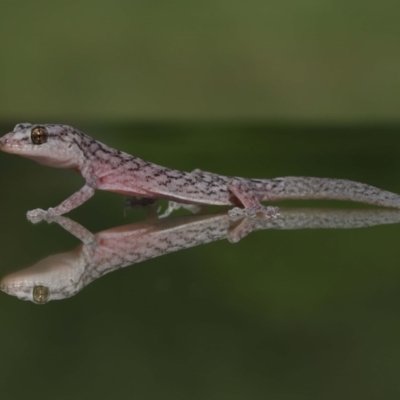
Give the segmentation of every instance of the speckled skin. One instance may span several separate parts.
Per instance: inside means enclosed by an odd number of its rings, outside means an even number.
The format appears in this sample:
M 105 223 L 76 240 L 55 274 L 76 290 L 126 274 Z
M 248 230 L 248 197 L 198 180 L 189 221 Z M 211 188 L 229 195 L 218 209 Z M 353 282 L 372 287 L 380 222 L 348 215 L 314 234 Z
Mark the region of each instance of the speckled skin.
M 186 172 L 165 168 L 112 148 L 90 137 L 70 126 L 53 124 L 37 125 L 23 123 L 16 126 L 13 132 L 7 134 L 0 139 L 0 150 L 30 158 L 42 164 L 60 168 L 69 168 L 77 170 L 86 180 L 85 186 L 59 205 L 46 211 L 39 209 L 28 212 L 28 218 L 36 220 L 51 216 L 64 214 L 84 203 L 94 194 L 95 189 L 111 191 L 123 194 L 154 199 L 162 198 L 175 201 L 179 203 L 217 205 L 230 205 L 237 206 L 229 212 L 231 217 L 244 216 L 270 216 L 275 217 L 278 213 L 276 207 L 264 207 L 259 202 L 292 199 L 332 199 L 356 201 L 381 206 L 400 208 L 400 196 L 365 184 L 339 179 L 300 177 L 289 177 L 269 179 L 250 179 L 223 176 L 198 170 Z M 46 143 L 38 145 L 31 142 L 31 131 L 38 126 L 44 127 L 49 134 Z
M 139 263 L 162 255 L 227 238 L 230 242 L 236 242 L 253 231 L 264 229 L 319 229 L 340 228 L 345 229 L 367 227 L 376 225 L 400 223 L 400 210 L 340 210 L 304 209 L 282 211 L 279 218 L 246 218 L 233 222 L 226 213 L 212 215 L 173 217 L 166 219 L 154 219 L 115 228 L 93 234 L 77 223 L 66 217 L 59 216 L 52 219 L 84 243 L 71 251 L 49 256 L 30 267 L 5 276 L 1 281 L 0 290 L 21 299 L 41 303 L 68 298 L 76 294 L 90 283 L 106 274 L 127 266 Z

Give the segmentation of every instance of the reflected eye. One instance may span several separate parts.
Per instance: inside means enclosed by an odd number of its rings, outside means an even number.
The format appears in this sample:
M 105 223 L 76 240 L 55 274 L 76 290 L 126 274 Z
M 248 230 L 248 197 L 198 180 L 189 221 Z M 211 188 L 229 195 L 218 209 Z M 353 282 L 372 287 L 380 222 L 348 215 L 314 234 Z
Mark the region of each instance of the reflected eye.
M 33 292 L 33 301 L 38 304 L 43 304 L 48 302 L 50 298 L 50 291 L 48 287 L 40 285 L 34 287 Z
M 35 127 L 31 132 L 31 139 L 33 143 L 39 145 L 44 143 L 47 142 L 48 134 L 47 130 L 43 127 Z

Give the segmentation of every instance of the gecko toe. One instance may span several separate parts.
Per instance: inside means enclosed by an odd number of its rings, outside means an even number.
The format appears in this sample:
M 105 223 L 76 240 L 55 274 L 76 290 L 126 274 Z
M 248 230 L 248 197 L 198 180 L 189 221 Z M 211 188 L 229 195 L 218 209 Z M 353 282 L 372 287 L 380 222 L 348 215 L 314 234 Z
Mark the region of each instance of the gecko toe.
M 36 209 L 28 211 L 26 215 L 28 220 L 33 223 L 37 223 L 47 218 L 48 214 L 48 212 L 44 210 L 40 209 Z

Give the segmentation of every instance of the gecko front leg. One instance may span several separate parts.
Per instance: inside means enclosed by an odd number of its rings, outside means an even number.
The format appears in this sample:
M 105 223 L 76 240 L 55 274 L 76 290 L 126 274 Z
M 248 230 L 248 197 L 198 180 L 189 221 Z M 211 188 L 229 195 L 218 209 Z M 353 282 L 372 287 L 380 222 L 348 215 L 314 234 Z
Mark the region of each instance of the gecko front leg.
M 228 183 L 228 189 L 240 202 L 244 208 L 235 207 L 228 212 L 229 217 L 234 220 L 246 217 L 254 218 L 259 217 L 276 218 L 279 214 L 279 208 L 269 206 L 267 207 L 262 205 L 251 187 L 245 179 L 233 178 Z
M 75 208 L 79 206 L 85 202 L 93 196 L 95 189 L 91 186 L 89 184 L 85 184 L 80 190 L 76 192 L 56 207 L 47 210 L 39 209 L 35 209 L 27 212 L 27 219 L 35 223 L 40 221 L 46 218 L 50 218 L 56 216 L 64 214 Z

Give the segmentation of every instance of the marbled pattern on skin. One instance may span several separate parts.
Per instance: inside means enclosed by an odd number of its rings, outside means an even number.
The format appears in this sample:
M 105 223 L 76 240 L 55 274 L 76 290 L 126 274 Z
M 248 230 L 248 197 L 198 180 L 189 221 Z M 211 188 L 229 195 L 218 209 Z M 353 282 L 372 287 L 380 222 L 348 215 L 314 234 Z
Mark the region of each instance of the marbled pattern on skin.
M 199 170 L 185 172 L 162 167 L 110 147 L 90 137 L 71 126 L 54 124 L 34 125 L 23 123 L 16 126 L 13 132 L 8 133 L 0 139 L 0 150 L 30 158 L 44 165 L 62 168 L 69 168 L 78 171 L 86 180 L 85 186 L 57 206 L 46 211 L 41 209 L 31 210 L 27 215 L 32 220 L 39 220 L 46 217 L 64 214 L 81 205 L 91 197 L 96 189 L 152 199 L 162 198 L 185 204 L 236 206 L 230 212 L 231 218 L 244 217 L 277 217 L 278 208 L 262 206 L 260 202 L 293 199 L 328 199 L 356 201 L 380 206 L 400 208 L 400 196 L 396 194 L 365 184 L 342 179 L 303 177 L 288 177 L 268 179 L 251 179 L 224 176 Z M 47 140 L 41 144 L 34 144 L 31 137 L 33 130 L 38 128 L 44 129 L 47 134 Z
M 239 221 L 232 221 L 226 213 L 211 215 L 173 217 L 166 219 L 154 219 L 114 228 L 93 234 L 81 225 L 64 216 L 54 217 L 48 221 L 57 223 L 84 243 L 70 251 L 52 255 L 41 260 L 34 265 L 6 276 L 1 281 L 0 288 L 4 292 L 22 299 L 42 304 L 52 300 L 61 300 L 75 295 L 90 283 L 110 272 L 157 257 L 174 252 L 223 239 L 227 239 L 231 242 L 237 242 L 253 231 L 267 229 L 282 230 L 305 229 L 346 229 L 368 227 L 378 225 L 400 223 L 400 211 L 384 209 L 366 210 L 338 210 L 304 209 L 283 209 L 279 218 L 244 218 Z M 270 251 L 266 248 L 266 254 Z

